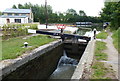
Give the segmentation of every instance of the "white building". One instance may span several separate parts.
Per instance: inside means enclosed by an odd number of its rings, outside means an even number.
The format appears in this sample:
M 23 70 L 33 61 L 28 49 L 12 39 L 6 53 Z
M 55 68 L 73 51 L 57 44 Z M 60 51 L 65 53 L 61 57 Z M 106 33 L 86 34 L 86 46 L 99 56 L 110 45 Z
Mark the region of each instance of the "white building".
M 33 21 L 33 14 L 31 9 L 5 9 L 7 10 L 3 11 L 3 15 L 1 16 L 0 17 L 0 24 L 14 23 L 32 23 Z

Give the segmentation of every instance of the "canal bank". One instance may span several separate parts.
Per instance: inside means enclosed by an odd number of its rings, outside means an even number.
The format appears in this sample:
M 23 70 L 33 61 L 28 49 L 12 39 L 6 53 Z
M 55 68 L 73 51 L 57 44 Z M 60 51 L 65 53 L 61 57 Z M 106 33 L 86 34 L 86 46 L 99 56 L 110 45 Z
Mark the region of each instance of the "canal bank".
M 76 69 L 75 70 L 72 77 L 71 76 L 71 80 L 75 80 L 78 81 L 82 79 L 83 80 L 88 80 L 90 77 L 91 72 L 91 68 L 93 61 L 94 53 L 95 43 L 96 41 L 95 40 L 91 40 L 88 44 L 80 60 L 79 61 L 79 62 Z
M 4 79 L 45 79 L 49 77 L 47 76 L 50 76 L 55 69 L 56 69 L 57 65 L 58 62 L 63 53 L 62 52 L 63 49 L 61 45 L 62 45 L 62 42 L 59 40 L 52 42 L 48 44 L 41 46 L 38 48 L 37 48 L 34 50 L 29 54 L 24 54 L 20 57 L 12 60 L 13 59 L 9 60 L 5 60 L 1 62 L 2 65 L 0 69 L 2 70 L 2 74 L 0 76 L 2 76 L 3 80 L 4 81 Z
M 26 55 L 28 54 L 23 55 L 23 57 L 22 58 L 18 58 L 13 60 L 10 60 L 6 61 L 6 65 L 5 66 L 4 65 L 2 69 L 3 71 L 3 75 L 2 75 L 4 79 L 1 81 L 4 81 L 6 79 L 48 79 L 51 75 L 52 74 L 53 74 L 55 70 L 60 69 L 57 67 L 62 56 L 63 58 L 64 56 L 64 52 L 63 54 L 65 47 L 70 47 L 72 51 L 73 52 L 69 52 L 68 50 L 65 50 L 67 54 L 66 54 L 65 58 L 67 55 L 67 59 L 73 59 L 72 55 L 73 56 L 76 56 L 74 59 L 75 60 L 77 59 L 79 61 L 81 59 L 83 60 L 87 58 L 88 60 L 88 55 L 86 58 L 86 53 L 85 54 L 84 51 L 86 52 L 86 47 L 87 46 L 88 48 L 90 48 L 91 42 L 84 44 L 86 45 L 85 47 L 83 46 L 82 46 L 83 44 L 79 42 L 81 44 L 75 45 L 75 42 L 71 42 L 70 46 L 66 46 L 66 45 L 65 43 L 63 47 L 63 41 L 62 43 L 59 39 L 58 41 L 55 41 L 51 43 L 44 45 L 40 47 L 38 48 L 40 49 L 36 48 L 39 50 L 34 49 L 36 50 L 30 54 Z M 73 67 L 69 70 L 73 69 L 70 75 L 69 79 L 71 79 L 71 77 L 75 75 L 76 76 L 74 72 L 74 71 L 76 72 L 76 66 L 78 67 L 79 64 L 80 67 L 80 63 L 77 65 L 75 65 L 75 67 Z M 77 49 L 80 48 L 83 47 L 85 48 L 81 49 L 81 51 L 82 53 L 76 53 L 75 48 L 80 51 L 80 49 Z M 68 64 L 70 64 L 74 66 L 74 65 L 73 62 L 69 61 L 68 60 Z M 81 73 L 83 76 L 84 71 L 80 72 L 78 73 Z M 82 69 L 86 68 L 84 67 L 82 68 L 80 69 Z M 76 57 L 79 57 L 79 58 L 76 58 Z M 91 50 L 87 51 L 88 52 Z M 66 62 L 65 60 L 64 62 Z M 85 62 L 87 62 L 86 60 Z
M 13 60 L 4 61 L 4 64 L 7 66 L 3 66 L 2 71 L 2 75 L 4 79 L 1 81 L 4 81 L 6 79 L 39 79 L 48 79 L 50 77 L 51 79 L 51 75 L 57 75 L 57 73 L 60 77 L 52 76 L 52 79 L 83 79 L 86 74 L 88 75 L 89 71 L 90 73 L 90 68 L 92 61 L 93 56 L 93 52 L 94 42 L 96 41 L 91 41 L 88 43 L 86 48 L 83 54 L 84 55 L 77 55 L 82 57 L 79 59 L 79 63 L 75 63 L 74 65 L 75 59 L 78 62 L 78 59 L 68 57 L 69 55 L 68 53 L 67 55 L 67 59 L 69 59 L 69 61 L 67 60 L 63 62 L 65 64 L 62 64 L 59 68 L 58 65 L 61 62 L 59 62 L 62 57 L 64 57 L 63 45 L 60 40 L 59 40 L 38 48 L 34 50 L 35 51 L 30 54 Z M 66 73 L 67 73 L 67 75 L 63 75 Z M 73 59 L 72 61 L 71 63 L 71 59 Z M 62 76 L 63 76 L 65 77 L 62 78 Z M 44 49 L 42 48 L 45 47 Z

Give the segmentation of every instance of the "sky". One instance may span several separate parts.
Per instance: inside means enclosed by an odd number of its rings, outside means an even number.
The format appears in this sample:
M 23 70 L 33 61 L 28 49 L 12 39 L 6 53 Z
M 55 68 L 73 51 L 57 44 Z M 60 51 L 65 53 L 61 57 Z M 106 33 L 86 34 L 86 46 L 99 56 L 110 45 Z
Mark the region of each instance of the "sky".
M 52 6 L 52 8 L 54 12 L 59 12 L 57 11 L 64 12 L 68 10 L 66 9 L 72 9 L 70 8 L 77 10 L 75 11 L 79 12 L 79 10 L 84 10 L 84 11 L 87 15 L 88 16 L 99 16 L 99 12 L 100 12 L 103 7 L 104 9 L 104 0 L 47 0 L 47 4 Z M 0 2 L 0 11 L 3 11 L 7 8 L 13 8 L 11 7 L 15 4 L 16 5 L 20 3 L 20 4 L 24 4 L 29 2 L 33 4 L 37 4 L 42 5 L 40 4 L 45 4 L 45 0 L 4 0 Z

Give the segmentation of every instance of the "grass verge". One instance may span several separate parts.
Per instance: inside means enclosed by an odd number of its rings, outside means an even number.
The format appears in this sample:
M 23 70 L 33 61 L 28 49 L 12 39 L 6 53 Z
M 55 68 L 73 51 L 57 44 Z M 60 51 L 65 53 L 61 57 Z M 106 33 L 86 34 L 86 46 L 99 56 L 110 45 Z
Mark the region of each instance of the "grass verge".
M 21 55 L 27 51 L 29 51 L 42 45 L 46 44 L 55 40 L 56 39 L 50 38 L 47 36 L 43 35 L 39 35 L 37 36 L 30 37 L 26 39 L 21 38 L 23 37 L 12 38 L 8 40 L 3 40 L 2 43 L 2 59 L 0 60 L 9 59 L 13 59 Z M 28 42 L 29 44 L 27 45 L 31 47 L 26 48 L 22 48 L 24 47 L 24 42 Z
M 107 60 L 107 54 L 104 53 L 103 50 L 107 49 L 106 44 L 105 42 L 97 41 L 96 40 L 96 45 L 95 54 L 96 60 Z
M 114 31 L 112 36 L 113 40 L 113 43 L 115 47 L 118 51 L 120 54 L 120 43 L 119 45 L 120 41 L 120 27 L 118 30 Z
M 108 77 L 107 78 L 103 78 L 106 74 L 108 71 L 106 67 L 104 67 L 104 63 L 100 62 L 95 62 L 95 63 L 92 67 L 93 70 L 94 68 L 94 74 L 92 75 L 92 79 L 107 79 Z
M 97 41 L 96 40 L 96 44 L 95 55 L 95 60 L 94 58 L 95 61 L 93 65 L 92 66 L 93 71 L 94 70 L 92 75 L 91 78 L 92 79 L 108 79 L 106 78 L 110 79 L 107 77 L 108 78 L 104 77 L 108 71 L 106 67 L 105 67 L 103 62 L 99 62 L 99 60 L 107 60 L 107 54 L 103 53 L 103 49 L 104 51 L 107 47 L 106 48 L 106 43 L 105 42 Z M 91 81 L 92 81 L 92 80 L 91 79 Z
M 106 39 L 108 35 L 108 33 L 104 31 L 100 31 L 102 32 L 98 34 L 96 36 L 97 39 Z

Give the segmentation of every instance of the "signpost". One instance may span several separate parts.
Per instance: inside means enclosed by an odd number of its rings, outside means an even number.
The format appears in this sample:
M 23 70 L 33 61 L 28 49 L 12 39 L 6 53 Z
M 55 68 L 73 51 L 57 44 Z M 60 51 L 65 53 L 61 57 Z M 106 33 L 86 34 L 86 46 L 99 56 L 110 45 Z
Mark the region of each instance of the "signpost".
M 63 31 L 66 27 L 66 25 L 64 24 L 56 24 L 57 28 L 60 29 L 61 29 L 61 33 L 63 33 Z

